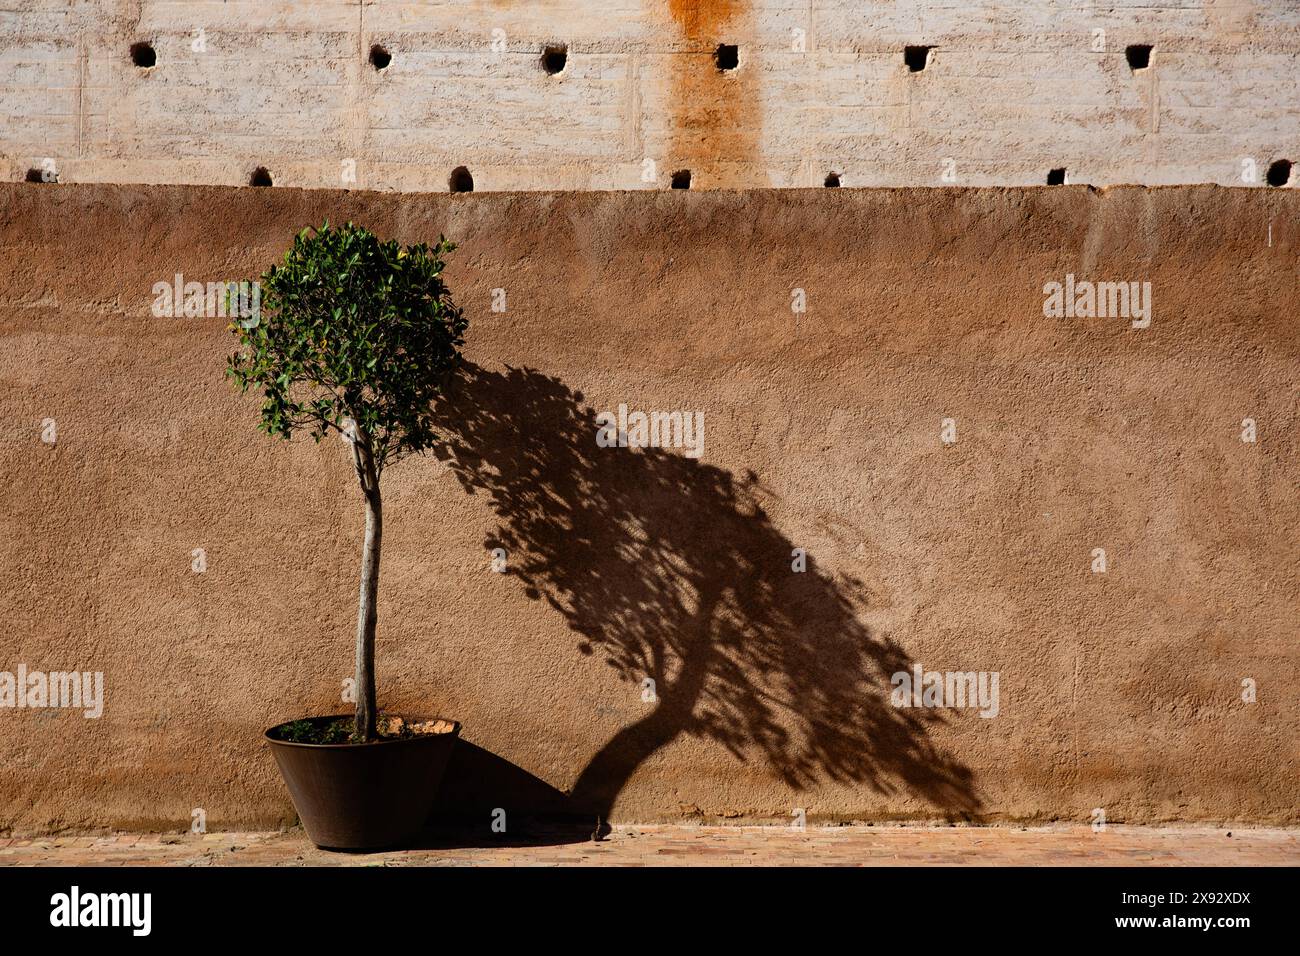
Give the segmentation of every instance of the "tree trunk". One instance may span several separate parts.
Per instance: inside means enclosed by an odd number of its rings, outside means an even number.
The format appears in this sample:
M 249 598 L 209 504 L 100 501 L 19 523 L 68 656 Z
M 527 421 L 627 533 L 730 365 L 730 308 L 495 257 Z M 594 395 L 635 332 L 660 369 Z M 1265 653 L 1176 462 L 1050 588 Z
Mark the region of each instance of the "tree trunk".
M 374 667 L 378 585 L 382 542 L 382 505 L 377 471 L 367 436 L 359 434 L 353 443 L 354 462 L 365 500 L 366 510 L 366 524 L 361 566 L 359 607 L 355 649 L 355 683 L 356 703 L 355 732 L 363 742 L 376 739 L 377 706 Z

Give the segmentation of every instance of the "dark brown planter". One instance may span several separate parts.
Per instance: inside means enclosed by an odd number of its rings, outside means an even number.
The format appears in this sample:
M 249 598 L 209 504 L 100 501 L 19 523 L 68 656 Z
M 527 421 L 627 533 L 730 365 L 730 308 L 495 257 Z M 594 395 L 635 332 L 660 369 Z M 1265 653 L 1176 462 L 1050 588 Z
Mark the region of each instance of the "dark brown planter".
M 416 837 L 428 816 L 461 726 L 452 720 L 453 731 L 435 735 L 420 735 L 365 744 L 312 744 L 281 741 L 271 736 L 282 724 L 265 732 L 297 812 L 311 841 L 323 849 L 372 850 L 397 846 Z M 332 721 L 339 717 L 310 718 L 313 723 Z

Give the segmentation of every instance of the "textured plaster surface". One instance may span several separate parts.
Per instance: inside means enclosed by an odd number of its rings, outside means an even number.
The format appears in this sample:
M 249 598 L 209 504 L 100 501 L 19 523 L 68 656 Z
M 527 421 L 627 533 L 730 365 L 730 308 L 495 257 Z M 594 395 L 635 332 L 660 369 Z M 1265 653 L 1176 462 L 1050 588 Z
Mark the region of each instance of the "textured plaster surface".
M 468 167 L 479 190 L 666 188 L 674 171 L 691 170 L 693 188 L 820 186 L 831 172 L 846 185 L 1038 185 L 1059 167 L 1070 183 L 1177 183 L 1260 184 L 1274 160 L 1300 161 L 1300 7 L 1290 0 L 1037 0 L 1033 3 L 972 0 L 365 0 L 10 0 L 0 11 L 0 180 L 55 176 L 62 182 L 245 184 L 263 166 L 278 186 L 446 191 L 452 169 Z M 542 50 L 565 46 L 564 69 L 551 76 L 542 67 Z M 913 73 L 903 59 L 905 46 L 929 47 L 924 69 Z M 721 44 L 739 48 L 736 68 L 720 71 L 713 54 Z M 134 64 L 130 48 L 144 42 L 154 51 L 153 66 Z M 1129 46 L 1152 47 L 1145 68 L 1129 64 Z M 381 71 L 370 58 L 377 45 L 391 58 Z
M 444 790 L 444 808 L 484 819 L 493 808 L 593 810 L 623 821 L 927 818 L 1070 820 L 1296 823 L 1297 564 L 1297 194 L 1204 187 L 422 195 L 215 188 L 16 184 L 0 187 L 0 611 L 8 625 L 0 669 L 103 671 L 106 702 L 99 720 L 64 710 L 0 709 L 0 825 L 16 833 L 97 828 L 183 830 L 200 807 L 210 828 L 266 828 L 293 818 L 261 731 L 283 719 L 342 710 L 341 683 L 350 676 L 362 508 L 343 444 L 275 441 L 254 430 L 258 404 L 223 381 L 227 319 L 154 317 L 155 283 L 251 278 L 275 260 L 304 224 L 351 219 L 403 240 L 457 239 L 447 277 L 471 319 L 468 375 L 449 396 L 447 448 L 385 474 L 386 524 L 378 636 L 380 703 L 393 710 L 454 716 L 466 728 Z M 1000 713 L 891 707 L 889 675 L 919 662 L 927 669 L 1000 673 Z M 597 448 L 595 414 L 618 408 L 704 413 L 704 451 Z M 1076 278 L 1151 282 L 1152 320 L 1044 318 L 1044 286 Z M 493 548 L 505 549 L 507 573 L 492 573 Z M 1241 441 L 1245 418 L 1257 422 L 1257 442 Z

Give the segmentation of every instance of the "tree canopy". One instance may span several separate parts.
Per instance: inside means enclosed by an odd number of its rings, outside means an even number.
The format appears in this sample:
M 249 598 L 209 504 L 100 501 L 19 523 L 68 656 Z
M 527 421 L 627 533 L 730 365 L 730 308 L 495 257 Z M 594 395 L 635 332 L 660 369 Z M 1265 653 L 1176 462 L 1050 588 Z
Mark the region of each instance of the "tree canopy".
M 369 445 L 376 469 L 406 453 L 424 451 L 435 439 L 431 409 L 449 370 L 457 364 L 467 322 L 443 281 L 444 255 L 456 247 L 440 235 L 438 243 L 403 246 L 394 240 L 382 241 L 367 229 L 351 223 L 335 228 L 328 224 L 300 232 L 280 263 L 261 276 L 261 310 L 255 321 L 232 325 L 242 348 L 228 359 L 228 373 L 242 390 L 260 389 L 264 397 L 259 428 L 284 439 L 305 428 L 317 442 L 332 428 L 352 437 L 360 434 Z

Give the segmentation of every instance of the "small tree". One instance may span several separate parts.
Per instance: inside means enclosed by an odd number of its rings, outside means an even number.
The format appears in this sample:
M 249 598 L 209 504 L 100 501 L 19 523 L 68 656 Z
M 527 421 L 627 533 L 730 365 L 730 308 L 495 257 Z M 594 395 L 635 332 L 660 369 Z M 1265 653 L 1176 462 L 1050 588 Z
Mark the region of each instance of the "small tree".
M 245 393 L 251 386 L 264 393 L 259 429 L 286 439 L 303 428 L 317 441 L 336 430 L 349 442 L 366 512 L 355 651 L 356 714 L 355 739 L 365 742 L 375 738 L 377 717 L 374 656 L 383 519 L 380 480 L 385 466 L 406 455 L 426 450 L 434 440 L 432 408 L 448 373 L 458 362 L 467 322 L 442 279 L 443 256 L 456 247 L 442 237 L 431 247 L 424 243 L 403 247 L 350 223 L 338 229 L 325 224 L 321 229 L 305 229 L 296 236 L 281 265 L 271 267 L 261 278 L 261 313 L 254 321 L 232 325 L 242 349 L 229 358 L 227 373 Z

